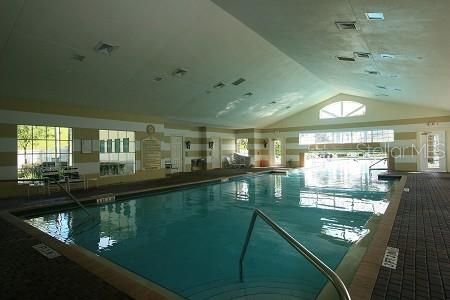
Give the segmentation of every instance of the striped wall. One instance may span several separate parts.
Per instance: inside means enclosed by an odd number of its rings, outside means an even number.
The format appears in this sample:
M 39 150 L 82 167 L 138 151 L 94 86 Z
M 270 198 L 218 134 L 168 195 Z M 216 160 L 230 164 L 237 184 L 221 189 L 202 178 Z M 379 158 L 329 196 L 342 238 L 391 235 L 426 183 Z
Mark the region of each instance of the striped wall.
M 366 130 L 369 128 L 384 129 L 394 129 L 394 142 L 385 144 L 371 143 L 369 147 L 380 147 L 384 149 L 389 153 L 390 164 L 396 171 L 416 171 L 421 168 L 419 165 L 420 159 L 416 149 L 420 149 L 419 133 L 422 131 L 436 130 L 445 131 L 447 136 L 446 141 L 447 145 L 447 149 L 450 149 L 450 122 L 437 123 L 431 128 L 426 124 L 422 123 L 423 119 L 412 120 L 410 125 L 403 119 L 400 125 L 398 121 L 390 125 L 386 122 L 376 127 L 372 126 L 364 127 L 353 127 L 349 126 L 345 127 L 339 126 L 339 130 L 353 130 L 351 131 Z M 280 139 L 285 146 L 283 151 L 285 154 L 285 159 L 284 164 L 296 167 L 299 165 L 300 157 L 300 153 L 304 153 L 313 150 L 319 150 L 323 149 L 330 150 L 344 150 L 361 149 L 361 145 L 355 144 L 344 144 L 312 145 L 307 146 L 303 145 L 299 145 L 299 132 L 316 132 L 337 130 L 334 125 L 327 127 L 320 127 L 320 129 L 315 129 L 306 127 L 298 128 L 282 128 L 270 130 L 263 130 L 263 136 L 269 140 L 276 139 Z M 447 155 L 447 169 L 450 169 L 450 160 Z M 440 118 L 444 121 L 450 118 Z
M 212 151 L 208 147 L 208 143 L 214 138 L 220 139 L 220 145 L 214 145 L 220 147 L 220 160 L 222 163 L 225 157 L 230 157 L 235 150 L 235 135 L 234 130 L 208 127 L 190 127 L 171 124 L 166 124 L 164 132 L 165 133 L 163 149 L 163 153 L 164 161 L 170 161 L 171 150 L 170 139 L 173 136 L 178 136 L 183 138 L 183 172 L 189 172 L 193 170 L 197 170 L 196 166 L 192 166 L 192 160 L 199 159 L 206 159 L 206 169 L 212 169 Z M 186 149 L 186 141 L 191 141 L 190 149 Z
M 273 166 L 273 139 L 279 139 L 282 144 L 282 164 L 294 167 L 300 164 L 300 154 L 308 151 L 308 147 L 298 145 L 298 132 L 307 132 L 337 130 L 364 130 L 368 128 L 393 129 L 395 133 L 395 141 L 387 145 L 372 144 L 373 147 L 380 146 L 390 150 L 390 162 L 395 169 L 401 171 L 414 171 L 419 168 L 420 156 L 417 152 L 419 132 L 430 129 L 427 124 L 426 120 L 431 120 L 437 122 L 431 129 L 437 130 L 445 130 L 447 135 L 447 150 L 450 146 L 450 117 L 425 118 L 376 122 L 282 128 L 258 129 L 253 128 L 236 130 L 210 127 L 193 127 L 168 123 L 152 123 L 161 142 L 160 152 L 161 162 L 161 170 L 142 170 L 141 163 L 142 152 L 141 141 L 148 136 L 146 132 L 146 127 L 149 123 L 142 121 L 134 122 L 130 117 L 128 121 L 89 117 L 78 117 L 70 115 L 55 115 L 32 112 L 0 110 L 0 175 L 0 179 L 17 179 L 17 124 L 43 125 L 69 127 L 73 128 L 73 161 L 83 175 L 90 177 L 99 177 L 99 184 L 106 184 L 163 177 L 165 172 L 164 163 L 171 160 L 171 137 L 180 136 L 183 140 L 183 171 L 188 172 L 192 170 L 191 159 L 205 159 L 207 168 L 212 168 L 212 152 L 208 147 L 208 142 L 216 138 L 220 140 L 220 159 L 222 163 L 225 157 L 231 157 L 236 149 L 236 138 L 247 138 L 249 142 L 249 155 L 254 166 L 259 166 L 266 162 Z M 136 135 L 136 174 L 129 176 L 99 176 L 99 160 L 98 137 L 98 129 L 123 130 L 134 131 Z M 89 139 L 93 141 L 94 148 L 92 153 L 81 153 L 81 143 L 82 139 Z M 327 149 L 333 150 L 354 149 L 357 145 L 351 144 L 343 145 L 326 145 Z M 191 141 L 191 148 L 187 150 L 184 142 Z M 447 157 L 447 168 L 450 169 L 450 161 Z M 325 145 L 312 145 L 319 149 Z
M 17 179 L 17 129 L 16 125 L 12 124 L 0 124 L 0 179 Z
M 17 124 L 43 125 L 67 127 L 72 128 L 73 138 L 73 164 L 80 169 L 80 174 L 88 178 L 95 177 L 98 184 L 109 184 L 163 177 L 164 175 L 164 170 L 142 170 L 140 166 L 141 151 L 140 146 L 140 140 L 148 135 L 145 132 L 148 123 L 90 118 L 69 116 L 65 115 L 55 115 L 18 111 L 14 111 L 0 110 L 0 119 L 2 122 L 0 125 L 0 179 L 17 179 Z M 100 167 L 99 164 L 99 129 L 122 130 L 134 131 L 136 135 L 136 173 L 132 175 L 122 176 L 99 176 Z M 14 184 L 14 187 L 4 188 L 5 184 L 1 185 L 3 192 L 0 197 L 5 197 L 36 192 L 36 190 L 27 190 L 27 186 Z M 91 140 L 93 147 L 92 153 L 82 153 L 81 148 L 82 140 Z M 157 132 L 162 132 L 165 125 L 152 123 Z
M 99 130 L 91 128 L 80 128 L 76 127 L 72 128 L 73 140 L 73 162 L 74 166 L 78 167 L 81 174 L 85 176 L 92 177 L 98 177 L 100 168 L 99 159 L 99 149 L 98 145 L 99 135 Z M 81 146 L 82 140 L 92 140 L 93 148 L 91 153 L 82 153 Z

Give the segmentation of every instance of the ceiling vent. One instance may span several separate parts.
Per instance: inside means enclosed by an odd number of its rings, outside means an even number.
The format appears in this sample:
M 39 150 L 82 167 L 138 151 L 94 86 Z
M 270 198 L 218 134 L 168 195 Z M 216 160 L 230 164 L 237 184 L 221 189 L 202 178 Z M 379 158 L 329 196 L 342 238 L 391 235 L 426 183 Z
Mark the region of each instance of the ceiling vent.
M 247 81 L 243 78 L 240 78 L 235 81 L 231 83 L 236 86 L 244 82 L 245 81 Z
M 351 21 L 347 22 L 338 21 L 334 23 L 336 24 L 336 25 L 339 30 L 346 30 L 344 31 L 351 30 L 358 30 L 357 26 L 355 21 Z
M 380 75 L 380 72 L 371 70 L 366 70 L 365 72 L 370 75 Z
M 214 88 L 222 88 L 226 85 L 222 82 L 219 82 L 212 87 Z
M 355 62 L 355 58 L 351 57 L 349 57 L 337 56 L 336 58 L 341 61 L 354 62 Z
M 359 59 L 370 59 L 372 58 L 372 54 L 367 52 L 354 52 L 354 56 Z
M 173 76 L 178 77 L 180 77 L 178 78 L 185 76 L 188 71 L 186 69 L 178 68 L 172 73 Z
M 95 51 L 98 53 L 105 55 L 110 55 L 119 48 L 119 46 L 110 44 L 103 42 L 99 42 L 95 48 Z
M 379 55 L 381 56 L 380 57 L 383 59 L 391 59 L 395 58 L 395 56 L 391 54 L 383 53 Z

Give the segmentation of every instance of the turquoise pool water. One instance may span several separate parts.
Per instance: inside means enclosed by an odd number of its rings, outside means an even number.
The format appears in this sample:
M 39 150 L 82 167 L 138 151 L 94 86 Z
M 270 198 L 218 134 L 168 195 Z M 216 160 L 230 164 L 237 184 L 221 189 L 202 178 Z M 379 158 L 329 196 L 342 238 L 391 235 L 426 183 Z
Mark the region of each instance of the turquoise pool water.
M 240 253 L 254 208 L 259 208 L 332 268 L 336 268 L 350 247 L 369 232 L 365 224 L 375 214 L 383 214 L 388 204 L 388 194 L 391 185 L 368 175 L 367 170 L 369 162 L 346 161 L 328 162 L 302 171 L 296 170 L 284 175 L 271 174 L 243 176 L 226 182 L 198 186 L 192 188 L 139 197 L 100 206 L 87 207 L 96 220 L 87 222 L 85 212 L 78 209 L 34 217 L 26 221 L 45 232 L 68 243 L 75 243 L 179 294 L 190 299 L 230 299 L 248 295 L 272 295 L 271 299 L 295 297 L 314 300 L 326 281 L 324 277 L 261 220 L 257 221 L 244 263 L 244 283 L 239 283 L 238 270 Z

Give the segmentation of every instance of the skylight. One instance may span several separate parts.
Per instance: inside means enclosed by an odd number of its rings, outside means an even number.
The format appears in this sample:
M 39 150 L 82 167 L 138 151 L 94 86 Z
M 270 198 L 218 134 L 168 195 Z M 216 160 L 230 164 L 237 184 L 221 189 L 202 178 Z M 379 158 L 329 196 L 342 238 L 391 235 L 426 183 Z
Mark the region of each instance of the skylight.
M 370 13 L 366 13 L 366 16 L 368 20 L 384 20 L 384 14 L 380 12 L 368 12 Z

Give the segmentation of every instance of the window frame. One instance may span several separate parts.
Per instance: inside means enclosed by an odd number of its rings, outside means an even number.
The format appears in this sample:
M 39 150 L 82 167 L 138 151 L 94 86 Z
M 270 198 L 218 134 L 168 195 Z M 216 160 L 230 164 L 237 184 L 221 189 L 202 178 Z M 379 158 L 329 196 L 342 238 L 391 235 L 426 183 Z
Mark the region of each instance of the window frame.
M 241 155 L 248 156 L 249 154 L 248 144 L 249 140 L 248 138 L 237 138 L 236 141 L 236 153 L 240 154 Z M 241 152 L 242 146 L 243 145 L 241 141 L 243 140 L 246 140 L 246 147 L 245 151 Z
M 335 119 L 342 118 L 360 117 L 366 115 L 366 105 L 362 103 L 355 101 L 345 100 L 337 101 L 329 104 L 323 107 L 319 111 L 319 120 Z M 355 104 L 359 105 L 355 108 L 354 108 L 347 113 L 344 113 L 346 105 L 353 105 Z M 336 104 L 339 104 L 339 112 L 334 111 Z M 329 115 L 327 116 L 324 115 Z
M 376 143 L 383 143 L 394 142 L 394 129 L 371 129 L 369 130 L 355 129 L 352 130 L 334 131 L 301 132 L 299 132 L 299 145 L 305 146 L 306 145 L 331 144 L 353 144 Z M 331 137 L 331 140 L 324 140 L 323 137 Z
M 104 146 L 99 148 L 99 159 L 100 167 L 99 174 L 101 177 L 110 176 L 128 176 L 136 174 L 137 170 L 136 143 L 136 131 L 127 130 L 99 129 L 99 144 Z M 122 173 L 120 170 L 120 164 L 124 164 L 124 170 L 129 170 Z M 114 169 L 114 165 L 117 165 L 117 170 Z M 123 147 L 126 142 L 127 147 Z M 125 155 L 125 159 L 121 157 Z
M 55 168 L 59 168 L 73 165 L 73 129 L 69 127 L 44 125 L 16 124 L 16 139 L 17 175 L 17 179 L 40 179 L 40 173 L 38 169 L 43 167 L 44 163 L 55 163 Z M 31 131 L 28 137 L 23 136 L 19 131 L 21 127 L 29 127 Z M 24 169 L 24 165 L 30 165 L 30 176 L 23 176 Z M 19 145 L 23 141 L 28 141 L 26 145 L 20 147 Z M 41 152 L 43 144 L 45 144 L 45 151 Z M 27 161 L 31 155 L 31 164 Z M 42 131 L 39 134 L 36 132 L 38 129 Z M 38 150 L 38 145 L 41 144 L 40 150 Z M 62 159 L 65 155 L 67 159 Z

